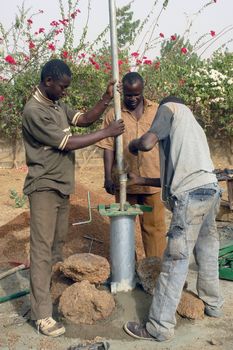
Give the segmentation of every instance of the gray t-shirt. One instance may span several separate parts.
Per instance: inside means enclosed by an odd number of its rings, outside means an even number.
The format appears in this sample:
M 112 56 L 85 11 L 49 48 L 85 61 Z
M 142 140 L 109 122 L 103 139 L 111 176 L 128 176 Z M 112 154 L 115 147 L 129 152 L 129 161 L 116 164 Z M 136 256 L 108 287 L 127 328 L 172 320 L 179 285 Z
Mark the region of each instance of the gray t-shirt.
M 216 183 L 217 179 L 215 174 L 213 174 L 214 167 L 211 158 L 206 136 L 203 130 L 188 107 L 180 103 L 168 102 L 159 107 L 155 118 L 149 131 L 156 134 L 159 140 L 160 150 L 160 161 L 161 175 L 162 197 L 163 201 L 167 202 L 171 196 L 175 195 L 182 192 L 211 183 Z

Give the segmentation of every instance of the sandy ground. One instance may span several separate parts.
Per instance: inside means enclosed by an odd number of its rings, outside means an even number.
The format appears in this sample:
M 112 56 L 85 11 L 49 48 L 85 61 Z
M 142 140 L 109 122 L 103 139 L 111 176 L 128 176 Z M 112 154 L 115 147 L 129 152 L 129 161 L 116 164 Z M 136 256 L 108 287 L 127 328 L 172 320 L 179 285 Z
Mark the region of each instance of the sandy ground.
M 115 296 L 117 306 L 110 318 L 91 326 L 84 325 L 80 326 L 70 324 L 64 320 L 67 330 L 65 335 L 56 339 L 52 339 L 37 333 L 37 332 L 28 319 L 30 304 L 28 295 L 11 301 L 0 304 L 0 349 L 6 349 L 19 350 L 23 349 L 58 350 L 67 349 L 72 345 L 103 339 L 109 340 L 111 350 L 148 350 L 152 349 L 181 350 L 188 349 L 193 350 L 208 349 L 233 350 L 233 282 L 220 280 L 220 284 L 225 301 L 224 308 L 224 317 L 220 319 L 214 319 L 206 317 L 201 321 L 191 321 L 177 317 L 177 324 L 175 336 L 171 341 L 162 343 L 135 340 L 124 333 L 122 326 L 127 320 L 145 320 L 151 301 L 151 297 L 140 289 L 139 285 L 132 293 L 120 293 Z M 9 267 L 9 260 L 25 261 L 28 253 L 29 219 L 27 203 L 24 208 L 14 208 L 14 201 L 9 196 L 9 191 L 14 188 L 20 196 L 25 175 L 25 168 L 14 170 L 0 170 L 1 187 L 0 192 L 0 273 Z M 91 193 L 92 207 L 101 202 L 106 204 L 112 202 L 112 197 L 104 193 L 102 168 L 86 169 L 77 177 L 79 184 L 76 190 L 76 195 L 72 197 L 70 222 L 88 220 L 88 212 L 86 208 L 86 196 L 87 188 Z M 70 225 L 67 241 L 64 251 L 65 256 L 78 252 L 88 252 L 90 243 L 83 236 L 87 234 L 93 237 L 103 240 L 102 244 L 94 244 L 92 248 L 93 253 L 108 257 L 109 255 L 108 221 L 102 218 L 93 209 L 93 222 L 87 225 L 83 225 L 76 229 Z M 10 294 L 28 287 L 29 283 L 29 270 L 23 270 L 0 281 L 0 296 Z M 222 241 L 233 239 L 233 224 L 224 222 L 218 223 Z M 192 263 L 188 277 L 189 289 L 195 292 L 196 268 Z M 137 227 L 137 252 L 139 256 L 143 256 L 143 251 Z

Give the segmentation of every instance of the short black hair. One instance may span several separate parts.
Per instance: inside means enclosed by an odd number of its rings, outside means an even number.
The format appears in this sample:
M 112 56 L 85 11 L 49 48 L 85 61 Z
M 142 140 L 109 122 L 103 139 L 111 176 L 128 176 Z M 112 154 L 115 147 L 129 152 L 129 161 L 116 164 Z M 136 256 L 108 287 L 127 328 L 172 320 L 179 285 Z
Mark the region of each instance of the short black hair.
M 132 85 L 137 82 L 138 82 L 139 80 L 144 88 L 144 81 L 142 77 L 139 73 L 135 72 L 130 72 L 125 75 L 124 76 L 122 80 L 123 85 L 125 85 L 127 83 L 130 85 Z
M 168 96 L 164 98 L 160 101 L 159 106 L 163 105 L 164 104 L 169 102 L 173 102 L 183 104 L 185 104 L 184 100 L 182 98 L 175 96 L 172 95 Z
M 63 61 L 59 59 L 53 59 L 49 61 L 42 67 L 41 74 L 41 82 L 43 82 L 48 76 L 52 78 L 54 80 L 58 80 L 62 78 L 62 76 L 66 75 L 70 77 L 71 77 L 72 74 L 70 69 L 68 65 Z

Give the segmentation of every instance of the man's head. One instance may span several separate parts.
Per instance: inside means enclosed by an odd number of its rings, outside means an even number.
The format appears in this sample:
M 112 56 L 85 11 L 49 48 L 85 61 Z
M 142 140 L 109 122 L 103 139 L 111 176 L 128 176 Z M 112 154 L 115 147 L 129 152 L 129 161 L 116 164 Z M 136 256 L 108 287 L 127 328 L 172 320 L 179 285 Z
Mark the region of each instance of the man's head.
M 42 87 L 43 91 L 49 99 L 54 101 L 58 100 L 65 95 L 65 91 L 70 84 L 71 80 L 71 73 L 70 69 L 66 63 L 58 59 L 54 59 L 47 62 L 43 67 L 41 73 L 41 78 L 40 87 Z
M 133 110 L 137 108 L 137 107 L 143 100 L 143 95 L 144 83 L 143 79 L 139 73 L 135 72 L 130 72 L 125 75 L 122 80 L 123 86 L 123 95 L 124 103 L 129 110 Z
M 185 104 L 184 100 L 176 96 L 170 95 L 166 97 L 161 100 L 159 104 L 159 107 L 164 104 L 170 102 L 178 103 L 183 104 Z

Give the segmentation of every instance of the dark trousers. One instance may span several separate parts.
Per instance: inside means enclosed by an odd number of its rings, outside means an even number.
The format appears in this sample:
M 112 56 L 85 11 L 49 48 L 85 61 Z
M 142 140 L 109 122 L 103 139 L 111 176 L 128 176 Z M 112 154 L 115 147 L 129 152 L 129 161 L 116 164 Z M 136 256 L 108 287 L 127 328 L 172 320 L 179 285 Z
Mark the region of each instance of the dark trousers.
M 62 248 L 68 229 L 69 203 L 69 196 L 63 196 L 56 191 L 36 191 L 29 195 L 30 211 L 30 276 L 31 298 L 31 316 L 32 320 L 41 319 L 47 317 L 52 316 L 52 303 L 50 293 L 50 288 L 52 265 L 58 261 L 62 261 Z

